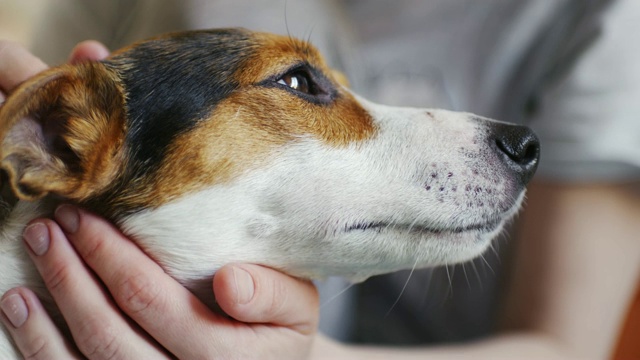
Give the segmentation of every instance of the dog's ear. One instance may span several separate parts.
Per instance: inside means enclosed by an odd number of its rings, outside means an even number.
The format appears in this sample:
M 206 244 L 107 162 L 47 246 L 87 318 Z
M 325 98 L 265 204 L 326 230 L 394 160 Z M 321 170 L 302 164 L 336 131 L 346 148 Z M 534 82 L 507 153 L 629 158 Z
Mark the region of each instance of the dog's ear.
M 77 65 L 67 65 L 47 70 L 19 86 L 0 108 L 0 166 L 6 173 L 12 188 L 18 199 L 34 200 L 51 193 L 71 199 L 80 201 L 102 190 L 112 182 L 122 166 L 124 151 L 125 110 L 123 90 L 115 72 L 102 63 L 85 63 Z

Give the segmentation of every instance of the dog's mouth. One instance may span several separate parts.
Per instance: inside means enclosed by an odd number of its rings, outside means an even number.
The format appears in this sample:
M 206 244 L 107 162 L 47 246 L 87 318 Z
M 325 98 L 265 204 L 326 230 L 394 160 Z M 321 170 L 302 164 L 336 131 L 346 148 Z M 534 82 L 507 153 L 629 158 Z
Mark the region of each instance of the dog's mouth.
M 502 218 L 488 220 L 490 221 L 460 226 L 445 227 L 427 226 L 415 223 L 411 224 L 402 223 L 380 222 L 363 222 L 345 226 L 345 232 L 364 231 L 375 231 L 379 232 L 386 231 L 404 232 L 410 234 L 419 233 L 424 234 L 424 233 L 437 235 L 446 233 L 451 234 L 457 234 L 469 232 L 489 233 L 494 231 L 502 224 L 503 220 Z

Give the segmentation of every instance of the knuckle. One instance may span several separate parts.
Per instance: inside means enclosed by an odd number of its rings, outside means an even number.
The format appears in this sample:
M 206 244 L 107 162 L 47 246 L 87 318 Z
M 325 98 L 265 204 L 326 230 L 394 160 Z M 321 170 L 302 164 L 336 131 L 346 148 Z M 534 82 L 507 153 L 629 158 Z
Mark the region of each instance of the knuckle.
M 77 248 L 81 255 L 81 256 L 86 262 L 91 263 L 96 259 L 100 258 L 104 254 L 105 242 L 103 238 L 100 234 L 89 232 L 85 232 L 82 236 L 84 239 L 83 243 L 88 245 L 84 247 L 79 247 Z
M 142 273 L 137 275 L 128 276 L 124 279 L 116 292 L 116 300 L 121 308 L 128 314 L 137 314 L 152 311 L 159 306 L 160 298 L 160 289 L 156 283 L 148 280 Z
M 87 357 L 93 359 L 112 359 L 117 357 L 120 351 L 120 346 L 118 340 L 118 331 L 112 323 L 103 319 L 95 318 L 87 319 L 74 335 L 74 339 L 79 350 Z
M 62 262 L 56 262 L 51 265 L 51 269 L 42 272 L 43 279 L 48 288 L 51 293 L 56 293 L 65 292 L 65 290 L 68 286 L 74 274 L 70 270 L 66 263 Z
M 41 334 L 30 339 L 25 343 L 21 349 L 22 354 L 25 359 L 31 359 L 35 360 L 40 359 L 46 359 L 50 358 L 50 354 L 48 354 L 48 345 L 47 338 Z
M 265 313 L 272 317 L 278 317 L 284 313 L 288 307 L 287 305 L 288 303 L 289 291 L 283 283 L 279 281 L 272 281 L 270 286 L 271 296 L 265 297 L 269 299 L 265 304 Z

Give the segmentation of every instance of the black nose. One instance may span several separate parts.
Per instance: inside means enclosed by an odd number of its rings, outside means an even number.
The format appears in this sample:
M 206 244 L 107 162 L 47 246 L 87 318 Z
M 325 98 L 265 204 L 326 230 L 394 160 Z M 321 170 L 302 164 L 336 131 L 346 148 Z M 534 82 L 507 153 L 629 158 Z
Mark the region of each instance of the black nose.
M 514 171 L 519 177 L 522 184 L 528 183 L 535 173 L 539 161 L 540 151 L 540 146 L 538 138 L 532 130 L 525 126 L 516 125 L 496 122 L 490 125 L 497 152 L 501 155 L 506 165 Z

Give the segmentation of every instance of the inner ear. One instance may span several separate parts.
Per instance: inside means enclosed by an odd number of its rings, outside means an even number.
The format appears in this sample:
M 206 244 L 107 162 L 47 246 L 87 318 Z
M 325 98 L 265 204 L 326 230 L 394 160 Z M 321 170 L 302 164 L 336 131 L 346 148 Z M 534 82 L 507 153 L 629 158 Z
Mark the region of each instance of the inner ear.
M 49 70 L 24 83 L 8 97 L 0 112 L 1 167 L 6 172 L 13 191 L 20 199 L 33 200 L 52 193 L 74 200 L 83 200 L 101 191 L 112 182 L 122 165 L 125 119 L 125 107 L 123 91 L 116 74 L 101 63 L 85 63 L 78 65 L 67 65 Z
M 81 161 L 80 155 L 83 153 L 74 151 L 70 146 L 68 133 L 72 122 L 77 121 L 72 114 L 65 111 L 65 105 L 59 103 L 54 106 L 46 108 L 42 113 L 34 115 L 37 131 L 42 132 L 42 146 L 51 156 L 61 160 L 72 173 L 76 173 L 83 170 L 80 168 Z

